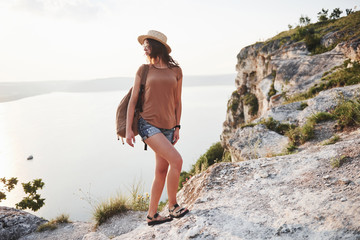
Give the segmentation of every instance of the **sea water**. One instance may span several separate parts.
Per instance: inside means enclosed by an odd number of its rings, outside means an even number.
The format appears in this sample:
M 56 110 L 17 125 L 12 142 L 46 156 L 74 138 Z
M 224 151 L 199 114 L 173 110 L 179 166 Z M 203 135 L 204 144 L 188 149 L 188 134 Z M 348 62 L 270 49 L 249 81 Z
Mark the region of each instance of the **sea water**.
M 44 189 L 38 191 L 45 200 L 45 206 L 34 214 L 49 219 L 53 218 L 63 213 L 69 214 L 72 220 L 88 221 L 91 217 L 93 208 L 96 204 L 120 193 L 127 195 L 132 184 L 142 182 L 145 192 L 150 192 L 151 185 L 154 175 L 155 160 L 153 151 L 149 148 L 147 152 L 143 150 L 144 146 L 139 136 L 136 137 L 136 143 L 134 149 L 117 140 L 115 129 L 115 114 L 117 105 L 127 91 L 99 92 L 76 93 L 60 92 L 40 95 L 9 102 L 0 103 L 0 177 L 18 177 L 19 182 L 27 182 L 40 177 L 45 183 Z M 189 170 L 199 157 L 214 143 L 219 141 L 223 122 L 225 118 L 228 99 L 234 89 L 233 85 L 217 86 L 189 86 L 183 88 L 182 100 L 183 104 L 180 135 L 180 139 L 176 146 L 183 158 L 183 170 Z M 15 190 L 9 193 L 7 199 L 0 204 L 12 207 L 25 196 L 19 183 Z M 167 199 L 165 188 L 161 200 Z M 26 160 L 29 155 L 33 155 L 33 160 Z

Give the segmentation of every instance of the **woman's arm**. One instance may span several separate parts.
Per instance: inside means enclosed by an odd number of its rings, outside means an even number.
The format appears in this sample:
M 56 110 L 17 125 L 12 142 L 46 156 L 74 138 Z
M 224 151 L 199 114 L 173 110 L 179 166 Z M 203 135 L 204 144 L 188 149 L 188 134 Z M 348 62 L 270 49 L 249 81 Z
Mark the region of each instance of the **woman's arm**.
M 140 67 L 137 72 L 132 90 L 132 93 L 130 98 L 128 107 L 127 112 L 126 131 L 126 143 L 133 147 L 135 142 L 135 136 L 133 132 L 132 127 L 135 109 L 135 107 L 137 103 L 139 90 L 140 90 L 141 81 L 141 77 L 142 67 Z
M 181 116 L 182 108 L 181 94 L 182 92 L 182 78 L 183 80 L 181 69 L 180 70 L 180 76 L 177 82 L 177 88 L 175 106 L 175 111 L 176 121 L 176 125 L 180 125 Z M 175 130 L 173 140 L 173 141 L 174 146 L 179 139 L 179 128 L 175 128 Z

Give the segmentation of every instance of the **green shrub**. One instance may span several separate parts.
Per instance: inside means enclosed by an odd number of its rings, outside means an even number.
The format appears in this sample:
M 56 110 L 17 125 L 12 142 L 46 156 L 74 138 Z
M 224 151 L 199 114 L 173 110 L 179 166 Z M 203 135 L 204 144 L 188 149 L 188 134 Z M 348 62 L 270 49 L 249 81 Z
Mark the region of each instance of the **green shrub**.
M 183 186 L 192 176 L 190 173 L 191 172 L 182 171 L 180 174 L 179 183 L 178 190 L 180 190 Z
M 194 175 L 202 172 L 206 170 L 207 168 L 215 163 L 225 161 L 231 161 L 231 157 L 229 153 L 225 152 L 220 142 L 217 142 L 212 145 L 203 155 L 202 154 L 193 166 L 192 164 L 192 167 L 189 172 L 183 171 L 180 173 L 179 186 L 178 190 L 180 190 L 187 181 Z
M 326 49 L 323 49 L 321 46 L 320 42 L 321 38 L 316 34 L 313 33 L 306 35 L 304 41 L 305 39 L 305 41 L 308 51 L 313 53 L 313 54 L 317 53 L 318 54 L 325 50 L 326 52 Z
M 340 127 L 344 127 L 359 126 L 360 124 L 360 105 L 359 101 L 352 100 L 344 101 L 344 100 L 334 109 L 333 114 L 336 118 Z
M 245 93 L 243 100 L 244 100 L 244 104 L 249 106 L 249 108 L 248 115 L 249 113 L 252 117 L 253 116 L 257 114 L 259 105 L 258 104 L 258 100 L 255 94 L 251 93 L 247 93 L 246 95 Z
M 284 134 L 289 137 L 290 140 L 292 145 L 297 146 L 295 145 L 300 145 L 313 138 L 314 134 L 315 121 L 307 121 L 303 126 L 299 126 L 294 128 L 291 128 Z
M 327 89 L 335 87 L 345 86 L 350 85 L 354 85 L 360 83 L 360 65 L 358 62 L 354 62 L 350 64 L 352 66 L 348 68 L 347 65 L 351 62 L 347 60 L 340 67 L 339 65 L 338 71 L 336 71 L 323 77 L 322 80 L 327 82 L 327 86 L 326 87 Z
M 317 113 L 313 115 L 308 119 L 311 121 L 315 121 L 313 122 L 318 123 L 329 120 L 332 120 L 336 117 L 332 114 L 327 112 L 320 112 L 318 113 Z
M 290 143 L 287 147 L 286 149 L 288 154 L 294 153 L 297 148 L 294 144 Z
M 240 102 L 240 95 L 237 90 L 233 92 L 232 95 L 231 99 L 229 100 L 228 107 L 228 111 L 229 109 L 231 110 L 233 115 L 235 114 L 238 109 Z
M 286 132 L 289 131 L 290 128 L 292 128 L 296 127 L 290 124 L 281 123 L 281 122 L 275 120 L 271 117 L 267 118 L 269 119 L 264 119 L 259 122 L 259 124 L 261 124 L 265 125 L 268 129 L 276 132 L 282 135 L 285 135 Z
M 291 34 L 291 40 L 298 41 L 302 40 L 306 35 L 307 33 L 307 28 L 303 27 L 297 27 L 296 29 L 295 27 L 295 32 L 292 36 Z
M 270 98 L 270 97 L 275 95 L 277 91 L 276 90 L 274 86 L 277 72 L 275 71 L 277 70 L 272 70 L 272 74 L 271 72 L 272 78 L 272 83 L 270 87 L 270 89 L 268 93 L 268 97 Z
M 206 153 L 200 156 L 200 157 L 195 164 L 195 174 L 197 174 L 201 172 L 206 170 L 209 166 L 213 165 L 214 163 L 222 161 L 222 158 L 224 153 L 224 149 L 221 144 L 222 143 L 218 142 L 214 144 L 206 151 Z

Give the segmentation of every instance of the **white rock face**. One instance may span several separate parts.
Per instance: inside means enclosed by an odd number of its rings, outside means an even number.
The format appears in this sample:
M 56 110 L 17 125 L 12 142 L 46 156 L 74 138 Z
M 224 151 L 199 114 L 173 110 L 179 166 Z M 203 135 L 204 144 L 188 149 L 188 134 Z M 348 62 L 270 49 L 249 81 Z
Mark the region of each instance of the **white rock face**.
M 343 100 L 356 99 L 360 97 L 360 84 L 336 88 L 331 89 L 320 92 L 317 96 L 311 99 L 306 100 L 278 106 L 272 108 L 263 114 L 264 115 L 253 122 L 258 122 L 263 119 L 273 118 L 275 120 L 283 123 L 287 123 L 303 125 L 309 117 L 317 113 L 322 112 L 328 112 L 332 110 Z M 301 102 L 308 104 L 308 106 L 301 111 Z
M 315 55 L 311 55 L 308 51 L 304 42 L 293 42 L 289 41 L 282 45 L 276 40 L 268 43 L 259 43 L 243 48 L 238 55 L 238 61 L 236 68 L 238 73 L 235 82 L 236 87 L 241 96 L 248 92 L 255 94 L 258 100 L 259 110 L 255 116 L 251 116 L 248 112 L 247 106 L 241 103 L 239 103 L 237 112 L 228 110 L 221 138 L 223 146 L 227 146 L 230 138 L 234 135 L 239 124 L 248 123 L 258 118 L 263 118 L 271 109 L 282 105 L 284 101 L 281 94 L 285 91 L 288 96 L 302 92 L 315 84 L 320 82 L 324 73 L 341 64 L 348 58 L 355 60 L 360 60 L 360 40 L 355 40 L 341 43 L 331 51 L 321 54 Z M 324 37 L 323 44 L 330 44 L 336 40 L 337 34 L 333 33 Z M 269 97 L 269 93 L 272 83 L 276 91 L 275 95 Z M 289 116 L 290 120 L 293 117 Z
M 253 159 L 270 156 L 282 153 L 285 148 L 289 143 L 289 139 L 288 138 L 268 129 L 263 125 L 260 124 L 253 127 L 246 127 L 242 129 L 238 129 L 237 131 L 229 141 L 228 149 L 229 149 L 232 157 L 232 161 L 240 161 Z

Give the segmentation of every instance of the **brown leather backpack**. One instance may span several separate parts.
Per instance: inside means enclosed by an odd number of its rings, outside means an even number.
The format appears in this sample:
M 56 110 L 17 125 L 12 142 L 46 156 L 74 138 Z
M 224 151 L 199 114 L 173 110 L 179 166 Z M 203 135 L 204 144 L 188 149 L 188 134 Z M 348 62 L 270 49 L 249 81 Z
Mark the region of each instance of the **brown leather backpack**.
M 120 137 L 124 145 L 124 140 L 122 139 L 126 137 L 126 130 L 127 110 L 132 91 L 132 87 L 131 87 L 128 93 L 124 96 L 119 105 L 117 109 L 116 116 L 116 127 L 118 139 L 118 141 Z M 138 100 L 135 108 L 133 124 L 132 125 L 132 129 L 136 137 L 137 134 L 138 136 L 138 127 L 139 113 L 142 112 L 142 98 L 145 87 L 147 75 L 149 69 L 149 65 L 145 64 L 144 65 L 141 77 L 141 85 L 140 87 Z

